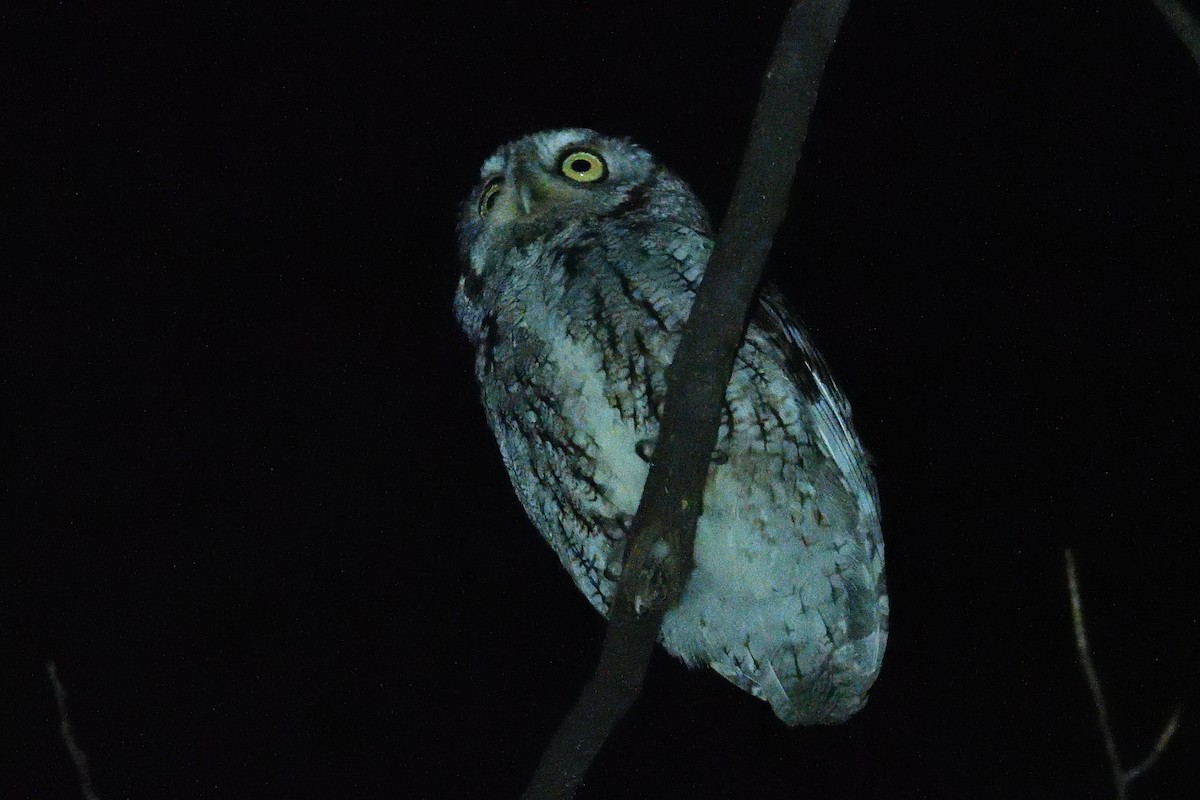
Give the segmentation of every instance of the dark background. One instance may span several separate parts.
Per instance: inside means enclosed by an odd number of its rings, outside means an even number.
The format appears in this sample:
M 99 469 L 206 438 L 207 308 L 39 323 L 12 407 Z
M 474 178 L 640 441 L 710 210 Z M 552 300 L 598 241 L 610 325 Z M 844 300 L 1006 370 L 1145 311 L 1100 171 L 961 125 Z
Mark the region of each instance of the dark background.
M 596 659 L 603 628 L 521 513 L 482 417 L 467 348 L 449 309 L 457 275 L 454 217 L 484 158 L 503 141 L 541 128 L 580 124 L 634 137 L 690 181 L 717 218 L 727 199 L 783 4 L 567 3 L 313 6 L 179 3 L 87 10 L 52 3 L 0 16 L 9 45 L 3 118 L 5 251 L 0 269 L 0 493 L 0 798 L 78 797 L 43 664 L 56 659 L 101 797 L 514 797 Z M 855 1 L 830 65 L 771 274 L 800 309 L 854 405 L 859 430 L 878 462 L 892 599 L 892 641 L 868 707 L 844 727 L 792 730 L 719 678 L 656 656 L 643 697 L 595 769 L 586 797 L 1104 797 L 1109 792 L 1103 750 L 1071 637 L 1061 549 L 1076 547 L 1093 642 L 1127 761 L 1140 758 L 1176 702 L 1194 697 L 1198 626 L 1195 583 L 1196 235 L 1200 210 L 1200 74 L 1149 1 L 986 4 Z M 1136 797 L 1200 797 L 1194 701 L 1172 748 Z

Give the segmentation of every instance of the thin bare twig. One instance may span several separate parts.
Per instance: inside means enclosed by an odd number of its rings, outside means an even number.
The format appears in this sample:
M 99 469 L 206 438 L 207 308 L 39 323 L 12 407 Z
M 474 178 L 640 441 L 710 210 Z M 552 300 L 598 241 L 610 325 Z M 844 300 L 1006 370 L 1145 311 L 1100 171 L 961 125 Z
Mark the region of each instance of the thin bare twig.
M 98 795 L 93 790 L 87 756 L 77 743 L 66 705 L 66 691 L 59 678 L 55 661 L 49 661 L 46 666 L 47 672 L 54 691 L 60 723 L 60 736 L 70 756 L 76 771 L 84 800 L 99 800 Z
M 1086 632 L 1074 558 L 1071 549 L 1066 549 L 1066 566 L 1073 627 L 1076 646 L 1096 711 L 1114 783 L 1119 800 L 1125 800 L 1123 772 L 1101 684 L 1092 659 Z
M 1137 765 L 1127 770 L 1124 774 L 1125 783 L 1129 784 L 1143 773 L 1152 768 L 1164 751 L 1178 727 L 1183 707 L 1177 707 L 1159 736 L 1151 752 Z
M 1099 677 L 1094 666 L 1088 641 L 1073 552 L 1068 547 L 1065 551 L 1066 568 L 1074 636 L 1083 671 L 1089 687 L 1097 713 L 1097 717 L 1105 745 L 1117 800 L 1127 800 L 1129 785 L 1153 766 L 1165 750 L 1178 727 L 1182 708 L 1177 706 L 1150 752 L 1136 767 L 1126 770 L 1122 765 L 1116 744 L 1115 732 L 1110 720 L 1106 702 Z
M 692 571 L 694 537 L 726 389 L 748 315 L 774 235 L 785 214 L 788 195 L 824 68 L 850 0 L 795 0 L 786 16 L 767 72 L 734 193 L 675 356 L 668 370 L 663 419 L 639 507 L 628 537 L 623 567 L 597 671 L 555 734 L 524 797 L 529 798 L 572 798 L 597 752 L 638 694 L 664 614 L 678 599 Z

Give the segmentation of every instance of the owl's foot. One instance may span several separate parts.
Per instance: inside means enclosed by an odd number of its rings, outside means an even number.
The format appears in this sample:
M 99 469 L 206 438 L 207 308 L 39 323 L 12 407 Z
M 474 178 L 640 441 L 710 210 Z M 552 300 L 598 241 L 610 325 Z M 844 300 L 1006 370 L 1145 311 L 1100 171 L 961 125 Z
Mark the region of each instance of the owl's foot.
M 667 536 L 646 532 L 639 540 L 627 558 L 624 569 L 625 577 L 622 587 L 626 597 L 630 597 L 636 615 L 640 616 L 650 611 L 666 611 L 676 603 L 681 595 L 685 577 L 678 553 L 678 548 L 672 544 Z

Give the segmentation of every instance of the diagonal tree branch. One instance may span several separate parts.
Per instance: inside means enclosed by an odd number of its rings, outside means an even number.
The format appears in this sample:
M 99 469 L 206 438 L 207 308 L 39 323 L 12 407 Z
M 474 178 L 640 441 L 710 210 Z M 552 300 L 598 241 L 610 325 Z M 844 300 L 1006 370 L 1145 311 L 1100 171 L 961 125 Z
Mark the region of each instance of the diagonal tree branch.
M 629 534 L 623 568 L 597 670 L 554 735 L 524 796 L 528 798 L 573 798 L 588 767 L 613 728 L 638 696 L 664 614 L 678 599 L 692 570 L 694 537 L 712 452 L 716 443 L 721 406 L 748 315 L 774 235 L 784 217 L 791 186 L 824 68 L 850 0 L 796 0 L 790 7 L 771 58 L 732 199 L 668 374 L 664 415 L 641 502 Z
M 1200 24 L 1195 17 L 1180 0 L 1151 0 L 1179 38 L 1191 53 L 1193 59 L 1200 69 Z

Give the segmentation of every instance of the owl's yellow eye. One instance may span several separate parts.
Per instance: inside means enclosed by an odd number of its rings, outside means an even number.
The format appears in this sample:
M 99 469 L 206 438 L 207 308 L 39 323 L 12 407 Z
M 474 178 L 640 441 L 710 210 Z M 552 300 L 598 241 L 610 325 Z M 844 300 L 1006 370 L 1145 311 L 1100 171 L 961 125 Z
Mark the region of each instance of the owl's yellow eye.
M 483 190 L 481 194 L 478 206 L 478 212 L 481 217 L 486 216 L 493 208 L 503 185 L 503 181 L 498 177 L 490 180 Z
M 567 177 L 578 182 L 585 183 L 595 182 L 605 177 L 606 173 L 606 166 L 602 158 L 598 155 L 588 151 L 581 150 L 568 153 L 561 161 L 561 171 Z

